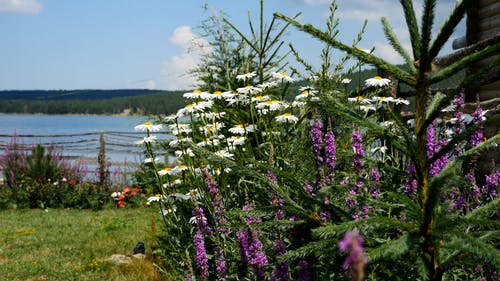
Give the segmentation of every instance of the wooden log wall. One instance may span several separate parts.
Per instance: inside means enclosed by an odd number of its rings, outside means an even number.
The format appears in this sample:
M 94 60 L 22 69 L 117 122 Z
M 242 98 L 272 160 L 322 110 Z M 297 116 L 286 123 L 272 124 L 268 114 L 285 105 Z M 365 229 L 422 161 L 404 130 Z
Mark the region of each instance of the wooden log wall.
M 500 0 L 476 0 L 477 3 L 467 11 L 467 22 L 466 45 L 470 46 L 482 41 L 500 37 Z M 473 103 L 478 99 L 483 104 L 487 104 L 491 114 L 500 112 L 500 65 L 493 65 L 492 71 L 487 75 L 491 78 L 489 82 L 473 88 L 467 89 L 466 94 L 466 102 Z M 486 174 L 493 169 L 496 170 L 500 169 L 500 147 L 491 149 L 480 156 L 478 160 L 478 166 L 480 174 Z M 485 128 L 485 136 L 490 137 L 499 134 L 500 124 L 493 124 Z M 500 57 L 500 54 L 481 62 L 476 66 L 469 69 L 468 72 L 473 73 L 478 67 L 489 64 L 492 64 L 494 59 Z

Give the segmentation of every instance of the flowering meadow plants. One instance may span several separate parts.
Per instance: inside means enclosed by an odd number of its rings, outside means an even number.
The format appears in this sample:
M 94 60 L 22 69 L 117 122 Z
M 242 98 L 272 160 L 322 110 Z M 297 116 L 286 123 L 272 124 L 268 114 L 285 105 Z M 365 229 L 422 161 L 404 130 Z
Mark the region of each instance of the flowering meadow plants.
M 384 30 L 391 43 L 407 62 L 407 69 L 391 65 L 369 52 L 336 41 L 334 13 L 337 7 L 333 2 L 326 32 L 276 13 L 269 30 L 264 30 L 261 17 L 260 30 L 248 38 L 227 22 L 243 39 L 247 48 L 240 49 L 244 72 L 232 71 L 226 67 L 232 62 L 215 61 L 225 78 L 225 83 L 207 83 L 183 95 L 190 103 L 176 113 L 136 126 L 147 135 L 139 144 L 146 147 L 146 159 L 143 164 L 144 179 L 159 194 L 147 200 L 158 205 L 165 224 L 164 234 L 159 237 L 165 268 L 188 280 L 385 280 L 404 279 L 415 280 L 498 279 L 499 257 L 498 245 L 499 215 L 498 183 L 500 172 L 494 168 L 486 175 L 478 173 L 474 161 L 479 153 L 498 143 L 498 134 L 484 140 L 482 129 L 499 118 L 495 113 L 486 118 L 479 101 L 473 113 L 465 113 L 462 89 L 478 76 L 467 77 L 455 90 L 439 91 L 431 86 L 474 62 L 492 55 L 491 49 L 487 48 L 435 72 L 430 65 L 472 1 L 459 1 L 433 42 L 430 35 L 435 1 L 424 1 L 422 29 L 417 28 L 412 1 L 401 1 L 412 39 L 413 58 L 401 46 L 384 18 Z M 281 45 L 279 39 L 290 24 L 326 43 L 321 72 L 313 72 L 309 84 L 294 93 L 290 92 L 295 79 L 279 67 L 280 57 L 266 57 L 266 52 Z M 351 82 L 349 72 L 342 72 L 343 65 L 331 66 L 330 59 L 332 47 L 385 71 L 390 78 L 376 76 L 365 81 L 365 86 L 348 91 L 346 85 Z M 392 90 L 398 82 L 406 84 L 412 89 L 413 103 Z M 159 161 L 156 147 L 165 148 L 177 157 L 173 163 Z M 167 142 L 159 141 L 153 133 L 167 129 L 175 137 Z M 273 37 L 271 33 L 276 19 L 283 19 L 288 24 Z M 403 114 L 403 109 L 414 111 Z

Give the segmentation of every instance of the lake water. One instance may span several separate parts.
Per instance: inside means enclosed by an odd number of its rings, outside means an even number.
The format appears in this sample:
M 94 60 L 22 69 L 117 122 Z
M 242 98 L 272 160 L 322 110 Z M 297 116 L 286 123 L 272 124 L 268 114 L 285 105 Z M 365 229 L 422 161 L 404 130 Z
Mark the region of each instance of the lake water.
M 106 155 L 113 165 L 120 165 L 126 162 L 130 164 L 139 162 L 143 157 L 143 149 L 133 143 L 143 138 L 146 133 L 136 133 L 133 127 L 149 119 L 147 117 L 137 116 L 98 116 L 76 115 L 43 115 L 21 114 L 0 114 L 0 153 L 3 154 L 3 150 L 6 144 L 12 140 L 12 136 L 16 134 L 16 143 L 28 146 L 33 144 L 54 145 L 61 147 L 63 155 L 71 159 L 85 159 L 90 166 L 94 166 L 99 152 L 100 143 L 99 138 L 102 131 L 105 141 Z

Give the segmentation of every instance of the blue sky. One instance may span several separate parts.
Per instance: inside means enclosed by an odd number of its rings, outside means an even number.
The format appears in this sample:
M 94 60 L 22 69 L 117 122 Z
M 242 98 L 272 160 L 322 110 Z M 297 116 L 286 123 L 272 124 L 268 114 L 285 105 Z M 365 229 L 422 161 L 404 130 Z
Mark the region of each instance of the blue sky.
M 195 65 L 200 56 L 190 46 L 198 31 L 197 26 L 212 14 L 201 7 L 207 4 L 215 11 L 221 10 L 228 14 L 232 23 L 244 31 L 248 30 L 248 11 L 256 24 L 259 13 L 259 0 L 0 0 L 0 90 L 11 89 L 112 89 L 135 88 L 165 89 L 170 90 L 191 88 L 195 80 L 184 73 Z M 366 49 L 376 48 L 374 53 L 391 62 L 403 61 L 390 49 L 382 33 L 380 18 L 386 16 L 406 47 L 410 45 L 399 1 L 393 0 L 336 0 L 339 7 L 337 15 L 341 22 L 339 38 L 349 44 L 360 30 L 364 19 L 368 20 L 367 32 L 359 46 Z M 299 21 L 323 28 L 325 20 L 328 15 L 329 0 L 266 0 L 264 5 L 266 22 L 270 22 L 273 11 L 292 16 L 302 11 Z M 285 38 L 296 47 L 305 58 L 314 65 L 318 64 L 321 45 L 317 40 L 292 28 Z M 441 23 L 454 4 L 456 0 L 440 0 L 437 7 L 436 27 Z M 459 37 L 465 33 L 463 23 L 455 33 L 454 37 Z M 421 7 L 421 0 L 416 0 L 414 6 Z M 452 50 L 448 44 L 446 51 Z

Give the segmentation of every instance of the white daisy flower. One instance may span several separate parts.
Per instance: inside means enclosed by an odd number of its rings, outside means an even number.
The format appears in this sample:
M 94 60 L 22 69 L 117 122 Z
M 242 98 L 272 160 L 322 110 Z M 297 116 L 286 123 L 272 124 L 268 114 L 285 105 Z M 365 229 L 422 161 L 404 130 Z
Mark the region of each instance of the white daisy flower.
M 171 167 L 167 167 L 163 168 L 164 169 L 158 171 L 157 174 L 160 176 L 169 175 L 173 175 L 177 172 Z
M 405 99 L 399 98 L 395 99 L 392 101 L 397 105 L 401 104 L 408 105 L 409 105 L 410 101 Z
M 246 138 L 243 136 L 230 136 L 232 137 L 227 138 L 227 143 L 234 146 L 241 145 L 243 145 L 245 142 Z
M 348 78 L 345 78 L 341 80 L 341 83 L 344 84 L 349 84 L 352 80 Z
M 226 158 L 230 159 L 234 159 L 234 154 L 230 153 L 227 149 L 223 149 L 225 150 L 222 150 L 215 152 L 215 156 L 216 154 L 217 156 Z
M 297 101 L 293 101 L 291 105 L 293 107 L 304 107 L 307 103 L 305 102 Z
M 187 155 L 189 157 L 194 157 L 195 155 L 192 150 L 193 149 L 188 148 L 184 150 L 176 150 L 174 153 L 175 156 L 179 158 L 185 155 Z
M 298 121 L 298 117 L 295 116 L 289 113 L 284 113 L 284 114 L 276 116 L 275 119 L 277 122 L 282 123 L 295 123 Z
M 374 106 L 367 104 L 363 104 L 365 105 L 360 105 L 359 109 L 366 112 L 373 111 L 377 110 L 376 109 Z
M 190 197 L 188 198 L 199 199 L 201 198 L 201 195 L 199 191 L 197 190 L 199 189 L 192 189 L 187 193 L 185 195 Z
M 175 121 L 179 118 L 179 117 L 181 117 L 176 114 L 171 114 L 171 115 L 164 117 L 164 120 L 168 122 Z
M 223 92 L 219 91 L 215 91 L 211 94 L 210 94 L 207 96 L 209 100 L 219 100 L 224 99 L 224 97 Z
M 204 134 L 205 135 L 212 135 L 216 133 L 225 126 L 225 124 L 220 122 L 212 122 L 214 123 L 207 124 L 200 128 L 200 129 Z
M 178 138 L 173 140 L 169 142 L 169 146 L 172 147 L 176 147 L 181 143 L 191 142 L 192 140 L 192 138 L 190 137 L 187 137 L 183 138 Z
M 375 76 L 372 78 L 368 78 L 370 79 L 365 80 L 365 86 L 370 87 L 382 87 L 386 86 L 390 84 L 391 80 L 387 79 L 388 78 L 383 78 L 379 76 Z
M 270 99 L 270 97 L 266 95 L 265 96 L 259 95 L 258 96 L 252 97 L 251 100 L 253 102 L 262 102 L 266 101 Z
M 260 89 L 265 90 L 276 86 L 279 84 L 275 81 L 270 81 L 272 82 L 265 82 L 261 84 L 258 84 L 257 87 L 262 88 Z
M 247 85 L 247 86 L 239 88 L 236 89 L 238 93 L 243 94 L 250 95 L 257 94 L 262 92 L 262 89 L 257 87 L 255 87 L 251 85 Z
M 171 208 L 163 209 L 160 211 L 160 215 L 164 216 L 168 214 L 176 211 L 176 207 L 174 206 Z
M 201 146 L 202 147 L 206 146 L 210 146 L 214 145 L 215 146 L 219 145 L 220 141 L 218 139 L 214 138 L 205 138 L 204 140 L 198 143 L 197 142 L 197 146 Z
M 234 134 L 243 135 L 247 133 L 255 131 L 256 127 L 255 125 L 251 124 L 238 124 L 228 130 L 230 132 Z
M 120 196 L 121 194 L 121 192 L 113 192 L 111 195 L 111 197 L 116 198 Z
M 383 127 L 389 127 L 393 125 L 395 123 L 392 121 L 384 121 L 379 124 Z
M 379 151 L 383 154 L 385 154 L 387 150 L 387 147 L 385 146 L 378 146 L 374 147 L 371 151 L 373 153 L 375 153 Z
M 163 185 L 164 188 L 170 188 L 176 186 L 174 185 L 178 185 L 182 183 L 182 180 L 178 179 L 176 179 L 174 180 L 164 184 Z
M 303 89 L 295 98 L 295 100 L 300 100 L 309 98 L 314 96 L 317 92 L 318 91 L 313 90 L 309 88 L 310 89 Z
M 155 162 L 159 162 L 160 160 L 160 158 L 158 157 L 153 158 L 149 157 L 150 158 L 145 158 L 143 161 L 143 163 L 152 163 L 153 161 Z
M 159 194 L 156 194 L 158 195 L 152 196 L 147 198 L 147 203 L 145 204 L 149 205 L 153 202 L 159 202 L 162 198 L 163 197 Z
M 225 99 L 229 99 L 233 98 L 240 93 L 236 92 L 228 91 L 226 91 L 222 93 L 221 92 L 221 96 Z
M 294 81 L 295 80 L 286 73 L 287 72 L 274 72 L 276 73 L 272 73 L 272 77 L 277 80 L 282 82 L 286 82 L 290 83 Z
M 370 99 L 366 98 L 365 98 L 362 96 L 358 96 L 354 97 L 348 98 L 348 101 L 351 102 L 357 102 L 361 104 L 371 104 L 372 101 Z
M 394 100 L 395 99 L 391 97 L 381 96 L 374 96 L 376 97 L 372 97 L 372 101 L 377 102 L 388 104 L 389 102 L 393 102 Z
M 208 98 L 209 94 L 210 93 L 204 92 L 203 92 L 200 90 L 195 90 L 192 92 L 188 92 L 183 94 L 184 99 L 185 98 L 192 99 L 202 99 L 204 100 Z
M 269 100 L 257 104 L 255 108 L 260 109 L 272 111 L 283 109 L 285 109 L 289 107 L 289 105 L 281 101 L 277 100 Z
M 151 122 L 148 121 L 134 127 L 135 131 L 143 131 L 156 132 L 161 130 L 162 129 L 162 125 L 160 124 L 155 125 Z
M 146 143 L 152 143 L 157 141 L 157 136 L 153 136 L 155 135 L 151 136 L 145 137 L 143 139 L 135 142 L 135 144 L 140 145 L 142 145 Z
M 239 81 L 245 81 L 250 79 L 256 76 L 257 75 L 255 71 L 253 72 L 252 72 L 244 74 L 237 75 L 236 78 Z
M 179 193 L 172 193 L 174 194 L 170 194 L 169 197 L 175 200 L 189 200 L 192 198 L 188 195 L 183 194 Z

